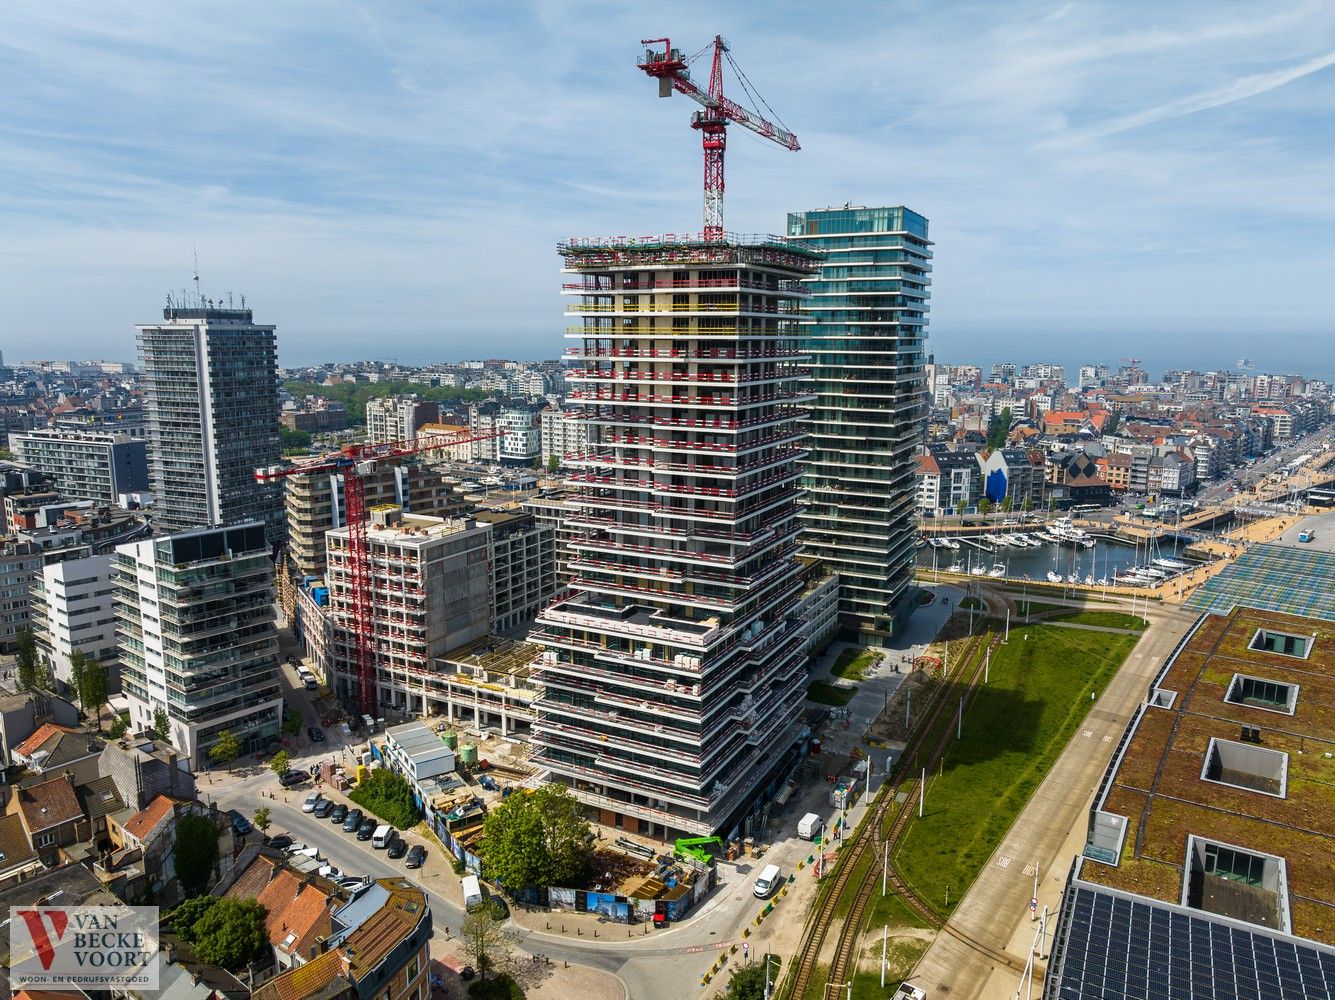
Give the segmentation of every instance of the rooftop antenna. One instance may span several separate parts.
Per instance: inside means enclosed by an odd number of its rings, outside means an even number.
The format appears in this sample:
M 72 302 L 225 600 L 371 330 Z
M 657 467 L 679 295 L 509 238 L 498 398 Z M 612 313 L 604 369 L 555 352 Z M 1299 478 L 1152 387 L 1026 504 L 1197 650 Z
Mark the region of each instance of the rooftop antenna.
M 197 300 L 202 301 L 200 294 L 200 281 L 198 263 L 197 248 L 192 245 L 193 262 L 194 260 L 193 276 L 194 288 Z

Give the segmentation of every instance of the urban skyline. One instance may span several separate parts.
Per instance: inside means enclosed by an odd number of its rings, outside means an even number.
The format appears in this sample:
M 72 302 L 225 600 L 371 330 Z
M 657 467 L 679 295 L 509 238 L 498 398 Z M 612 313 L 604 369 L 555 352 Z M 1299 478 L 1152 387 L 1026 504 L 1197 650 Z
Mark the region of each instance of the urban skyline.
M 525 8 L 503 25 L 480 11 L 418 16 L 394 31 L 373 12 L 319 20 L 255 8 L 224 25 L 169 9 L 133 8 L 103 29 L 64 11 L 12 10 L 5 74 L 9 128 L 0 139 L 1 211 L 16 234 L 0 282 L 10 303 L 0 339 L 16 355 L 25 339 L 58 338 L 76 354 L 105 353 L 165 291 L 188 283 L 191 248 L 198 246 L 205 288 L 243 290 L 284 333 L 286 364 L 357 355 L 386 326 L 397 332 L 391 355 L 418 361 L 463 355 L 473 334 L 505 338 L 519 357 L 548 353 L 555 293 L 544 269 L 553 244 L 573 232 L 687 230 L 699 218 L 698 161 L 685 98 L 661 103 L 634 71 L 642 13 Z M 931 217 L 940 245 L 932 350 L 983 361 L 999 341 L 1049 355 L 1078 337 L 1159 366 L 1201 366 L 1200 352 L 1329 377 L 1330 250 L 1322 238 L 1331 205 L 1325 130 L 1311 127 L 1331 84 L 1332 14 L 1292 5 L 1258 19 L 1244 8 L 1029 5 L 970 14 L 897 10 L 878 19 L 862 7 L 804 17 L 788 7 L 762 19 L 741 10 L 711 12 L 712 27 L 746 41 L 737 58 L 803 140 L 798 155 L 735 141 L 727 221 L 736 231 L 781 231 L 784 214 L 843 202 L 912 204 Z M 1227 275 L 1242 252 L 1274 303 L 1261 317 L 1232 307 Z M 651 25 L 693 49 L 701 9 L 686 7 Z M 68 69 L 51 88 L 33 90 L 32 52 L 54 53 Z M 496 113 L 464 132 L 453 114 L 483 86 Z M 156 84 L 179 69 L 191 78 L 190 103 L 176 106 Z M 537 73 L 514 54 L 542 48 L 554 62 Z M 264 89 L 240 81 L 252 59 L 263 66 Z M 831 69 L 852 58 L 871 69 L 845 78 Z M 645 126 L 662 139 L 639 144 Z M 1138 229 L 1107 225 L 1130 216 Z M 603 149 L 589 170 L 591 141 Z

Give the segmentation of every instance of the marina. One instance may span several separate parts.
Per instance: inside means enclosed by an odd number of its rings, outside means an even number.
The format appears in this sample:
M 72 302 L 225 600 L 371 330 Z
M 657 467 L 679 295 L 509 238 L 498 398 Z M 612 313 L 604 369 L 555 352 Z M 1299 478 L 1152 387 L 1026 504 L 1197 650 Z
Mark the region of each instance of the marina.
M 1148 543 L 1133 544 L 1094 535 L 1060 520 L 1039 530 L 1003 532 L 980 536 L 926 537 L 917 554 L 918 566 L 937 571 L 998 579 L 1070 584 L 1152 587 L 1203 564 L 1185 555 L 1186 542 L 1175 539 L 1151 539 Z

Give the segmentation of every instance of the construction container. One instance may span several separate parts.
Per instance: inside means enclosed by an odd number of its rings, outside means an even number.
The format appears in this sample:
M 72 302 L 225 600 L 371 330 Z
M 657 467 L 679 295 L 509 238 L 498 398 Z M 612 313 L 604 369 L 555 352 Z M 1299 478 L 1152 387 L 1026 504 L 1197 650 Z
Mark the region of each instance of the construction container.
M 458 743 L 458 737 L 456 733 L 452 731 L 445 731 L 440 735 L 446 747 L 451 750 L 455 750 Z
M 477 763 L 478 758 L 476 746 L 471 744 L 463 744 L 458 747 L 458 755 L 460 764 L 466 767 L 474 767 Z

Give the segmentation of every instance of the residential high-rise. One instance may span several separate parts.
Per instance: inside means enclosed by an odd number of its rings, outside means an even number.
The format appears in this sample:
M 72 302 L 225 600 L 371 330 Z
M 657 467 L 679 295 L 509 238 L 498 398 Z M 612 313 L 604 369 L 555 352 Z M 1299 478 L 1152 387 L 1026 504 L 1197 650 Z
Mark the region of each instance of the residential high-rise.
M 261 520 L 270 543 L 282 538 L 285 528 L 279 484 L 255 482 L 254 469 L 278 463 L 281 457 L 275 326 L 254 324 L 250 308 L 230 308 L 208 303 L 194 306 L 167 305 L 163 324 L 138 326 L 148 432 L 150 477 L 160 524 L 171 530 Z
M 346 525 L 343 474 L 307 475 L 286 477 L 284 498 L 288 532 L 287 553 L 292 562 L 292 571 L 296 576 L 322 575 L 326 568 L 326 531 Z M 406 512 L 435 516 L 449 516 L 463 507 L 463 500 L 446 481 L 442 472 L 430 466 L 400 462 L 385 462 L 361 476 L 367 507 L 390 503 L 397 504 Z
M 41 429 L 13 435 L 9 438 L 16 460 L 45 474 L 63 496 L 73 499 L 85 499 L 114 504 L 120 502 L 121 495 L 148 489 L 148 477 L 145 440 L 120 433 Z
M 804 466 L 803 546 L 840 574 L 842 627 L 849 635 L 872 642 L 895 633 L 912 609 L 911 590 L 915 536 L 915 451 L 924 438 L 928 403 L 925 392 L 924 353 L 932 254 L 926 218 L 902 207 L 835 208 L 788 214 L 788 238 L 828 254 L 820 272 L 807 281 L 811 297 L 802 310 L 816 322 L 802 327 L 801 345 L 810 355 L 806 388 L 816 396 L 805 422 L 809 455 Z
M 575 300 L 569 305 L 573 392 L 567 402 L 589 426 L 585 452 L 568 460 L 575 488 L 570 592 L 541 611 L 529 640 L 541 644 L 534 760 L 611 825 L 650 835 L 736 833 L 797 760 L 802 730 L 803 632 L 790 613 L 803 587 L 796 558 L 801 404 L 797 343 L 801 279 L 817 271 L 821 253 L 774 236 L 712 242 L 669 236 L 654 240 L 579 240 L 560 245 Z
M 208 761 L 208 752 L 225 729 L 239 738 L 246 753 L 261 750 L 278 738 L 282 698 L 279 675 L 279 646 L 275 623 L 273 570 L 263 525 L 254 521 L 241 525 L 192 531 L 118 546 L 113 561 L 113 595 L 120 639 L 123 689 L 129 700 L 132 732 L 153 728 L 156 709 L 165 709 L 170 721 L 168 740 L 199 769 Z

